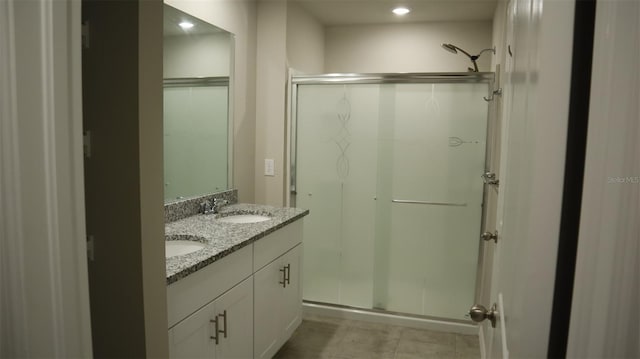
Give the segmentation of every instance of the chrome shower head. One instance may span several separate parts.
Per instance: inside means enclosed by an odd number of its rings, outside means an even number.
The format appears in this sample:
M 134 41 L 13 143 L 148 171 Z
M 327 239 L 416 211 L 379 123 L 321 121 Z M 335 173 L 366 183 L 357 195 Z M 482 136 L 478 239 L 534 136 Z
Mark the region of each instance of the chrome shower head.
M 492 48 L 484 49 L 477 55 L 472 55 L 467 52 L 459 47 L 449 43 L 444 43 L 441 45 L 443 49 L 456 55 L 459 51 L 466 55 L 471 61 L 473 65 L 473 68 L 469 68 L 469 71 L 474 72 L 479 72 L 478 67 L 476 61 L 480 56 L 480 55 L 486 51 L 492 51 L 495 55 L 495 48 Z
M 442 46 L 442 48 L 449 52 L 454 53 L 452 54 L 457 54 L 457 51 L 455 46 L 451 44 L 444 43 L 440 46 Z

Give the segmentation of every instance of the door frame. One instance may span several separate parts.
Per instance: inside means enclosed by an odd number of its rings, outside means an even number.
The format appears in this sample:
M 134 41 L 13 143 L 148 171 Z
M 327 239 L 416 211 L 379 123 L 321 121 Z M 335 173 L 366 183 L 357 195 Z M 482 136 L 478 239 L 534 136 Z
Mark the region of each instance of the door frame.
M 596 7 L 596 0 L 575 1 L 571 77 L 571 86 L 569 104 L 568 125 L 563 190 L 561 220 L 560 226 L 554 290 L 548 351 L 548 358 L 562 358 L 566 356 L 572 305 L 572 301 L 580 223 L 587 144 L 587 132 L 589 125 L 589 115 Z

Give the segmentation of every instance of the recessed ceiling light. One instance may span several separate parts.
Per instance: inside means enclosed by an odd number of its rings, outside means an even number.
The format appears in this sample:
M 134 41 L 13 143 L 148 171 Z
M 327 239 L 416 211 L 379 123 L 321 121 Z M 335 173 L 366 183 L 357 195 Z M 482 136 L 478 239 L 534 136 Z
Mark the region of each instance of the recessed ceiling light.
M 192 23 L 187 21 L 183 21 L 179 23 L 179 26 L 183 29 L 189 29 L 193 27 L 195 25 Z
M 405 7 L 397 7 L 392 10 L 393 13 L 400 16 L 408 14 L 410 11 L 411 10 Z

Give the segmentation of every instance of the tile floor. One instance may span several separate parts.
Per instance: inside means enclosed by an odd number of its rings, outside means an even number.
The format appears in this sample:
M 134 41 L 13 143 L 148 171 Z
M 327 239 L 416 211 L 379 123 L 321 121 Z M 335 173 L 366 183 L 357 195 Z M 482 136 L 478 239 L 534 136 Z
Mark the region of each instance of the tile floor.
M 306 359 L 310 358 L 353 359 L 412 359 L 423 358 L 446 359 L 472 359 L 480 358 L 478 336 L 447 333 L 366 322 L 311 315 L 305 315 L 301 325 L 275 356 L 274 359 Z

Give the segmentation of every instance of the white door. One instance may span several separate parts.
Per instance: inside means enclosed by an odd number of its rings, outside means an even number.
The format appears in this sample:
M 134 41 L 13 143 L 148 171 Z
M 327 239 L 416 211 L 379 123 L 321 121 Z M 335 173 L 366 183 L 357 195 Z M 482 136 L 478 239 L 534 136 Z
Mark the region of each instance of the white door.
M 215 301 L 215 310 L 218 317 L 219 325 L 219 342 L 215 349 L 217 359 L 237 358 L 240 359 L 252 358 L 253 354 L 253 283 L 250 277 L 224 294 Z
M 264 267 L 254 274 L 254 294 L 256 299 L 254 305 L 254 358 L 260 359 L 265 358 L 270 358 L 276 353 L 279 348 L 282 331 L 280 329 L 280 313 L 283 285 L 281 283 L 284 279 L 283 267 L 281 263 L 281 258 L 279 258 Z
M 504 35 L 505 48 L 502 59 L 503 77 L 502 75 L 503 96 L 496 98 L 494 106 L 502 106 L 501 143 L 500 165 L 496 172 L 502 186 L 499 187 L 496 199 L 497 203 L 497 213 L 495 217 L 495 223 L 488 224 L 486 229 L 491 231 L 494 227 L 501 239 L 497 242 L 489 241 L 484 244 L 486 250 L 493 251 L 492 260 L 491 286 L 489 303 L 481 303 L 489 309 L 495 304 L 495 309 L 500 313 L 495 323 L 495 329 L 488 320 L 482 323 L 483 332 L 486 336 L 484 342 L 487 346 L 485 350 L 488 358 L 509 358 L 506 337 L 506 327 L 503 320 L 505 315 L 502 297 L 502 290 L 500 280 L 500 271 L 503 265 L 501 258 L 502 251 L 504 244 L 504 213 L 505 189 L 508 175 L 508 171 L 505 167 L 508 160 L 509 146 L 509 121 L 512 108 L 512 94 L 511 79 L 514 65 L 513 56 L 515 45 L 513 40 L 516 0 L 511 0 L 506 5 Z
M 215 326 L 212 322 L 216 315 L 213 301 L 179 323 L 169 330 L 169 349 L 171 358 L 214 358 L 215 348 L 215 340 L 211 338 L 215 335 Z
M 283 290 L 283 297 L 281 301 L 282 307 L 282 323 L 283 337 L 286 341 L 290 337 L 301 322 L 302 318 L 302 309 L 300 304 L 302 300 L 301 283 L 300 279 L 301 271 L 300 265 L 301 251 L 301 245 L 297 245 L 282 257 L 282 262 L 285 267 L 287 276 L 286 286 Z
M 489 308 L 495 303 L 497 307 L 497 320 L 495 329 L 483 323 L 483 331 L 487 336 L 486 356 L 490 358 L 529 357 L 546 357 L 550 330 L 562 202 L 571 73 L 574 5 L 572 1 L 562 2 L 547 1 L 539 0 L 511 0 L 507 5 L 504 66 L 502 131 L 498 204 L 495 228 L 499 231 L 498 243 L 485 243 L 486 250 L 493 250 L 493 270 L 489 303 L 480 303 Z

